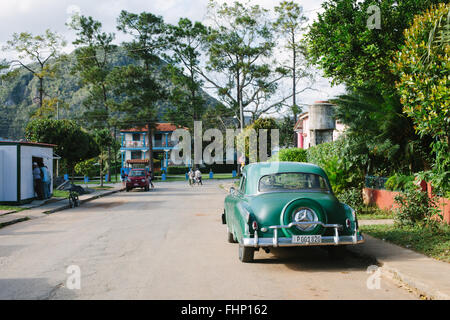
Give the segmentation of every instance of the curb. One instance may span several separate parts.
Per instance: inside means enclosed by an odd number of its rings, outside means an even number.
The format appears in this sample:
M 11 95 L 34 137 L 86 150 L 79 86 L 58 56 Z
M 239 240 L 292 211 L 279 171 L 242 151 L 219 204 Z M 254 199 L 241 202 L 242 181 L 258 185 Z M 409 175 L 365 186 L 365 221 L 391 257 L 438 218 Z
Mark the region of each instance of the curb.
M 121 189 L 114 190 L 112 191 L 108 191 L 104 193 L 91 197 L 86 199 L 80 200 L 80 204 L 81 204 L 94 200 L 116 193 L 121 192 L 125 190 L 125 188 L 121 188 Z M 45 214 L 50 214 L 68 209 L 70 209 L 70 205 L 63 205 L 65 206 L 42 212 Z
M 80 204 L 84 203 L 110 195 L 116 193 L 121 192 L 125 190 L 125 188 L 115 190 L 106 192 L 86 199 L 80 200 Z M 2 223 L 0 223 L 0 228 L 1 228 L 25 221 L 32 220 L 36 219 L 37 218 L 24 217 L 20 217 L 22 218 L 13 219 L 13 220 Z M 42 214 L 48 215 L 57 212 L 62 211 L 68 209 L 70 209 L 70 205 L 65 205 L 57 208 L 42 212 Z
M 391 279 L 396 280 L 400 282 L 417 295 L 422 298 L 425 298 L 429 300 L 450 300 L 450 296 L 429 285 L 414 277 L 408 275 L 399 270 L 398 268 L 392 267 L 386 262 L 374 255 L 366 252 L 360 252 L 358 249 L 349 247 L 349 251 L 358 256 L 364 258 L 368 258 L 374 260 L 379 267 L 381 274 Z M 382 240 L 372 237 L 364 233 L 364 237 L 370 237 L 379 241 L 383 241 Z

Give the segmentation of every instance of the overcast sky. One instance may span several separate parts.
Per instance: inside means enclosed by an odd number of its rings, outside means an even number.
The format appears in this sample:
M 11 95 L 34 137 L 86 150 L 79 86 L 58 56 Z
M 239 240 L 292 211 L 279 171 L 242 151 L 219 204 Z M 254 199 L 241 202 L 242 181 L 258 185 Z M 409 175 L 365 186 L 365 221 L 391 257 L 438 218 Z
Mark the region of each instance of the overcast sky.
M 74 11 L 80 11 L 82 15 L 91 16 L 102 22 L 105 31 L 117 33 L 116 26 L 116 20 L 121 10 L 125 10 L 137 13 L 144 11 L 151 12 L 164 17 L 165 22 L 175 23 L 182 17 L 187 17 L 192 20 L 205 21 L 206 7 L 209 0 L 13 0 L 0 0 L 0 46 L 11 38 L 12 33 L 26 31 L 36 34 L 41 34 L 48 28 L 63 35 L 70 45 L 75 35 L 64 26 Z M 327 79 L 319 78 L 315 86 L 318 91 L 310 91 L 299 96 L 299 100 L 303 103 L 311 103 L 317 100 L 327 100 L 343 92 L 343 86 L 331 87 Z M 322 0 L 296 0 L 302 6 L 310 22 L 314 20 L 317 13 L 321 11 Z M 260 4 L 267 9 L 271 9 L 280 2 L 276 0 L 254 0 L 250 3 Z M 118 33 L 117 42 L 124 40 Z M 73 48 L 68 47 L 68 52 Z

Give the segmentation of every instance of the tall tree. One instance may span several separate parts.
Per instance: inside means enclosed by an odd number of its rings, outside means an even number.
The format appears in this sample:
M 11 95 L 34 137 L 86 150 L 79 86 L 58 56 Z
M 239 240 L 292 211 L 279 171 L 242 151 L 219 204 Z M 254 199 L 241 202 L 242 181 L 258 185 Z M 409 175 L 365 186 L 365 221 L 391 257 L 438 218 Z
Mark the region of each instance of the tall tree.
M 118 30 L 132 36 L 133 40 L 124 44 L 130 56 L 143 64 L 141 65 L 124 67 L 123 72 L 124 82 L 116 81 L 117 88 L 122 88 L 127 94 L 124 102 L 118 105 L 119 111 L 127 111 L 127 124 L 139 126 L 144 124 L 148 127 L 149 147 L 149 157 L 151 174 L 154 175 L 153 151 L 153 144 L 152 139 L 157 119 L 157 111 L 158 103 L 165 98 L 165 94 L 155 76 L 157 70 L 161 68 L 161 60 L 158 56 L 166 45 L 167 41 L 165 31 L 165 25 L 162 17 L 145 12 L 138 14 L 122 11 L 118 19 Z M 120 71 L 116 70 L 117 74 L 120 78 Z
M 7 41 L 7 45 L 3 47 L 3 50 L 10 50 L 14 51 L 18 54 L 17 59 L 10 60 L 11 68 L 18 66 L 25 69 L 38 79 L 39 83 L 38 88 L 38 94 L 39 108 L 42 108 L 44 104 L 45 92 L 44 83 L 45 79 L 53 77 L 58 64 L 50 62 L 61 57 L 61 50 L 66 44 L 65 40 L 58 34 L 47 29 L 43 35 L 34 35 L 28 32 L 16 33 L 12 34 L 12 40 Z
M 98 129 L 94 131 L 94 137 L 95 141 L 97 144 L 99 149 L 100 175 L 100 181 L 102 188 L 103 186 L 103 165 L 105 156 L 105 152 L 107 152 L 109 147 L 113 144 L 115 139 L 114 138 L 111 134 L 111 133 L 108 129 L 104 128 L 105 129 Z
M 170 63 L 167 67 L 169 78 L 171 80 L 172 88 L 169 99 L 174 108 L 169 109 L 167 117 L 170 121 L 193 129 L 195 121 L 201 120 L 206 108 L 206 101 L 203 95 L 202 90 L 203 81 L 199 73 L 202 41 L 208 32 L 206 27 L 198 22 L 194 23 L 186 18 L 181 18 L 177 25 L 168 25 L 169 42 L 168 43 L 172 53 L 169 58 Z
M 84 114 L 82 119 L 84 119 L 94 128 L 106 128 L 111 131 L 111 125 L 114 119 L 111 114 L 111 108 L 113 103 L 112 90 L 108 80 L 108 75 L 112 69 L 111 60 L 111 55 L 117 52 L 117 46 L 112 43 L 115 37 L 114 33 L 107 33 L 102 31 L 102 24 L 90 17 L 74 15 L 69 27 L 77 32 L 77 37 L 73 44 L 77 46 L 75 53 L 77 61 L 74 71 L 79 73 L 83 84 L 89 89 L 89 96 L 82 102 L 87 110 Z M 108 179 L 111 178 L 110 170 L 111 166 L 111 151 L 108 147 Z
M 292 102 L 291 109 L 296 123 L 298 114 L 301 113 L 301 107 L 297 103 L 297 86 L 299 80 L 306 77 L 311 79 L 312 75 L 307 67 L 306 54 L 306 43 L 300 39 L 301 33 L 306 29 L 305 25 L 307 20 L 303 13 L 303 7 L 292 1 L 282 1 L 279 5 L 275 7 L 275 11 L 277 14 L 277 18 L 274 24 L 275 29 L 276 29 L 281 37 L 285 47 L 289 53 L 289 60 L 291 60 L 282 66 L 288 70 L 289 75 L 292 79 Z M 311 88 L 310 86 L 301 90 L 304 91 Z
M 244 129 L 244 113 L 250 113 L 254 119 L 279 107 L 281 103 L 290 97 L 273 103 L 269 102 L 277 88 L 278 81 L 287 75 L 280 69 L 273 70 L 274 62 L 270 61 L 275 45 L 272 29 L 268 16 L 268 11 L 258 5 L 250 6 L 235 1 L 232 6 L 225 3 L 221 5 L 214 1 L 210 0 L 208 7 L 210 19 L 213 23 L 213 28 L 205 39 L 208 58 L 206 70 L 199 70 L 204 78 L 207 85 L 215 89 L 224 104 L 234 111 L 236 116 L 239 120 L 241 129 Z

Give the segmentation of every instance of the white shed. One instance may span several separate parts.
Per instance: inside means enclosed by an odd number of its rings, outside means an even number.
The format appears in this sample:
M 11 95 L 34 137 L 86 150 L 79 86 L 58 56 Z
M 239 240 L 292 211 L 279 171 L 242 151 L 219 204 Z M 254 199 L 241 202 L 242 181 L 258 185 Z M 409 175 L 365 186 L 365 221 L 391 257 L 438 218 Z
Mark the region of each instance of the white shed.
M 50 173 L 53 173 L 53 149 L 55 145 L 41 143 L 6 141 L 0 141 L 0 203 L 14 205 L 26 203 L 33 201 L 36 197 L 33 184 L 32 165 L 34 161 L 46 165 Z M 52 184 L 50 190 L 54 190 Z

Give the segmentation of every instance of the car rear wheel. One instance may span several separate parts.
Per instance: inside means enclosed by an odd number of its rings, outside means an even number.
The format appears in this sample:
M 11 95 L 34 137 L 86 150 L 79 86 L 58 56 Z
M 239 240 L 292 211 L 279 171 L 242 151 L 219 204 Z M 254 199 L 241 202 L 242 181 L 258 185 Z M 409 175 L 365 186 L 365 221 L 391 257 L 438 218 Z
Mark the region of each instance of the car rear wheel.
M 244 247 L 244 246 L 240 244 L 239 247 L 239 259 L 240 261 L 245 263 L 249 263 L 254 261 L 254 253 L 255 249 L 250 247 Z
M 228 230 L 227 233 L 228 234 L 227 239 L 229 243 L 237 243 L 237 242 L 234 237 L 233 233 Z

